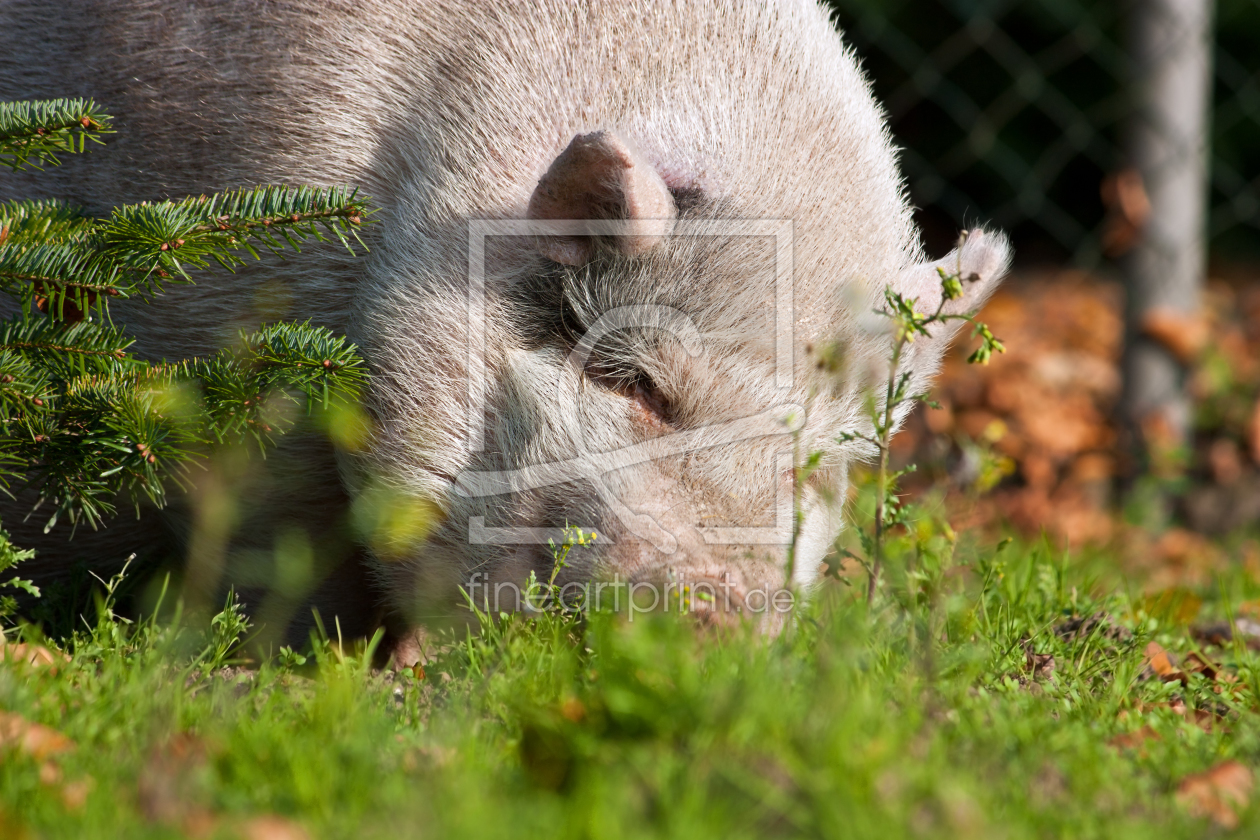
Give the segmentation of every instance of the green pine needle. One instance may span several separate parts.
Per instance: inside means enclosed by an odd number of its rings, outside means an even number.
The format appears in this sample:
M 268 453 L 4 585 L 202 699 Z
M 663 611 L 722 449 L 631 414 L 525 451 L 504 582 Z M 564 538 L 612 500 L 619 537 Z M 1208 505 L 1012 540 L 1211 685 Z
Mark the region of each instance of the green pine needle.
M 0 246 L 25 247 L 42 244 L 84 241 L 94 229 L 94 220 L 83 216 L 81 209 L 68 203 L 56 200 L 25 200 L 0 203 Z
M 101 143 L 101 135 L 111 133 L 111 118 L 99 111 L 91 99 L 58 99 L 47 101 L 0 102 L 0 164 L 15 170 L 27 168 L 42 169 L 41 164 L 56 165 L 60 163 L 57 153 L 84 153 L 87 142 Z
M 213 262 L 231 271 L 246 262 L 239 252 L 243 251 L 258 259 L 259 247 L 278 254 L 287 245 L 298 252 L 301 239 L 311 237 L 323 242 L 327 232 L 354 253 L 349 236 L 364 247 L 356 232 L 368 213 L 365 200 L 355 190 L 338 187 L 328 188 L 264 186 L 169 202 L 122 206 L 98 229 L 100 255 L 104 261 L 118 266 L 149 271 L 159 270 L 188 279 L 187 268 L 206 268 Z

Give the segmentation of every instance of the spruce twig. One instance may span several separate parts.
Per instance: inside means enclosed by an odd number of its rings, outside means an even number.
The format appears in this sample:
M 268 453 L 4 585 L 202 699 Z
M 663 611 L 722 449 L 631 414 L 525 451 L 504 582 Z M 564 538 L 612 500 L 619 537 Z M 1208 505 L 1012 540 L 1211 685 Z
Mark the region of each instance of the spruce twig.
M 57 99 L 48 101 L 0 102 L 0 164 L 15 170 L 27 168 L 42 169 L 41 164 L 59 165 L 58 153 L 84 153 L 87 142 L 101 143 L 101 135 L 112 133 L 112 119 L 99 111 L 91 99 Z
M 327 329 L 306 323 L 270 324 L 211 357 L 153 364 L 130 354 L 132 338 L 109 321 L 108 302 L 113 297 L 151 297 L 169 282 L 192 282 L 191 272 L 217 265 L 231 271 L 265 252 L 298 251 L 304 239 L 335 239 L 354 254 L 353 241 L 364 247 L 357 231 L 370 213 L 366 199 L 349 188 L 261 186 L 207 196 L 118 207 L 105 219 L 86 218 L 77 207 L 58 201 L 0 202 L 0 290 L 16 301 L 16 315 L 0 325 L 0 490 L 21 482 L 52 508 L 48 529 L 62 518 L 96 527 L 115 512 L 120 497 L 164 505 L 167 485 L 183 483 L 189 465 L 218 445 L 246 438 L 266 447 L 293 419 L 275 409 L 278 403 L 304 404 L 307 413 L 358 400 L 367 374 L 356 347 Z M 85 99 L 0 104 L 0 162 L 15 168 L 59 163 L 57 152 L 78 152 L 110 130 L 110 120 Z

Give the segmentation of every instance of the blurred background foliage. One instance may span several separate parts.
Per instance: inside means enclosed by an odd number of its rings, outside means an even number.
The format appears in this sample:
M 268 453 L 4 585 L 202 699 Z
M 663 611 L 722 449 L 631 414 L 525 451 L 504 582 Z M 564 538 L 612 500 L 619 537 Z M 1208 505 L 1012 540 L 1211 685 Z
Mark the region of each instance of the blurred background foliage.
M 903 149 L 903 166 L 930 252 L 945 252 L 961 227 L 981 220 L 1010 231 L 1021 263 L 1045 262 L 1095 268 L 1109 265 L 1105 244 L 1109 211 L 1101 190 L 1106 177 L 1126 167 L 1125 124 L 1134 107 L 1125 28 L 1137 0 L 829 0 L 836 22 L 863 61 L 876 95 L 887 110 L 895 140 Z M 1260 260 L 1260 65 L 1260 1 L 1220 0 L 1216 4 L 1209 236 L 1214 257 Z
M 901 462 L 921 465 L 909 483 L 920 496 L 943 495 L 958 527 L 1014 526 L 1025 533 L 1045 532 L 1064 544 L 1113 543 L 1130 562 L 1169 583 L 1203 580 L 1218 563 L 1250 563 L 1260 571 L 1260 544 L 1249 540 L 1260 519 L 1260 78 L 1260 0 L 1216 0 L 1213 26 L 1207 236 L 1209 263 L 1200 313 L 1165 326 L 1155 337 L 1182 363 L 1194 421 L 1189 440 L 1152 454 L 1136 487 L 1126 487 L 1124 476 L 1135 472 L 1118 417 L 1124 386 L 1126 272 L 1132 277 L 1131 250 L 1141 235 L 1144 186 L 1133 174 L 1128 148 L 1139 103 L 1131 26 L 1150 9 L 1135 0 L 828 0 L 836 23 L 861 59 L 878 100 L 885 106 L 928 253 L 946 253 L 959 228 L 985 222 L 1010 232 L 1017 259 L 1012 276 L 981 316 L 1010 350 L 987 367 L 966 366 L 962 347 L 948 360 L 938 390 L 941 410 L 920 409 L 895 441 Z M 1151 516 L 1155 496 L 1171 499 L 1171 516 Z

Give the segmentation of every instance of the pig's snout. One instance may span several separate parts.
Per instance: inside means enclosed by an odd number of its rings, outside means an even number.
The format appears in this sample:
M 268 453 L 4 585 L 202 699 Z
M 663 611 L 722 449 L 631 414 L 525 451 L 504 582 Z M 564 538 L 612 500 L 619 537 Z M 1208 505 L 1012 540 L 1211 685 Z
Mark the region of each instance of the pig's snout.
M 731 630 L 746 622 L 752 622 L 763 632 L 774 636 L 780 631 L 795 605 L 797 594 L 784 587 L 782 579 L 776 581 L 765 575 L 748 574 L 737 568 L 702 574 L 696 574 L 670 568 L 663 568 L 631 579 L 627 586 L 628 603 L 627 610 L 631 613 L 654 612 L 677 613 L 690 616 L 704 629 Z

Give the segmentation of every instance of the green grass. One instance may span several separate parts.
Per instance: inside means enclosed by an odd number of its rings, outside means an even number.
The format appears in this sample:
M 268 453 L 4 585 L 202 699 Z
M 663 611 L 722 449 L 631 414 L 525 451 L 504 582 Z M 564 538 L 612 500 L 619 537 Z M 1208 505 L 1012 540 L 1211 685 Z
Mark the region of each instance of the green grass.
M 1245 650 L 1211 650 L 1241 688 L 1219 694 L 1198 674 L 1187 685 L 1140 678 L 1149 640 L 1183 653 L 1193 647 L 1185 628 L 1146 613 L 1142 601 L 1090 577 L 1091 561 L 1070 562 L 1044 548 L 1007 546 L 995 559 L 993 548 L 959 551 L 959 570 L 922 607 L 904 608 L 915 577 L 896 574 L 871 612 L 853 588 L 829 582 L 780 639 L 765 640 L 746 628 L 721 635 L 700 632 L 676 615 L 512 618 L 476 639 L 454 640 L 420 678 L 382 673 L 324 643 L 306 665 L 225 671 L 241 626 L 231 610 L 203 634 L 170 621 L 126 624 L 105 605 L 96 624 L 63 643 L 72 659 L 58 667 L 0 664 L 0 708 L 56 729 L 74 741 L 75 749 L 41 760 L 11 746 L 0 752 L 0 837 L 249 837 L 249 818 L 271 813 L 293 820 L 312 837 L 1053 837 L 1200 836 L 1220 830 L 1176 804 L 1179 780 L 1231 757 L 1253 767 L 1260 758 L 1260 718 L 1253 712 L 1257 660 Z M 1207 732 L 1158 704 L 1174 694 L 1224 716 Z M 1218 586 L 1208 612 L 1255 595 L 1255 585 L 1240 574 Z M 1067 618 L 1100 611 L 1112 617 L 1079 639 L 1054 632 Z M 1034 679 L 1027 667 L 1024 639 L 1056 662 L 1052 678 Z M 1160 737 L 1131 750 L 1108 745 L 1113 736 L 1149 725 Z M 1255 833 L 1260 816 L 1243 808 L 1239 834 Z M 81 791 L 91 787 L 81 806 L 67 806 L 67 789 Z M 1132 637 L 1106 638 L 1107 627 L 1126 627 Z

